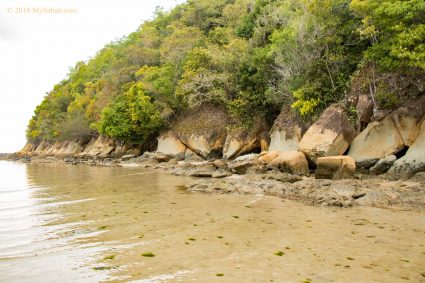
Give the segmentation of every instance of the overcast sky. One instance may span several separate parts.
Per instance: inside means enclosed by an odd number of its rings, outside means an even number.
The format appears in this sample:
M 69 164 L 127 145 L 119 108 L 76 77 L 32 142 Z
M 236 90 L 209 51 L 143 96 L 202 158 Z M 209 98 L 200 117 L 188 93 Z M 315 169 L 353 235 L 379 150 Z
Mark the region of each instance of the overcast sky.
M 70 67 L 80 60 L 87 60 L 106 44 L 136 30 L 143 21 L 151 18 L 156 6 L 161 6 L 168 10 L 184 0 L 110 0 L 106 1 L 96 0 L 0 0 L 0 152 L 13 152 L 22 148 L 25 143 L 25 131 L 27 123 L 32 116 L 35 108 L 42 100 L 46 93 L 52 89 L 53 85 L 64 79 Z M 72 11 L 68 13 L 37 13 L 37 7 L 39 12 L 46 11 L 51 8 Z

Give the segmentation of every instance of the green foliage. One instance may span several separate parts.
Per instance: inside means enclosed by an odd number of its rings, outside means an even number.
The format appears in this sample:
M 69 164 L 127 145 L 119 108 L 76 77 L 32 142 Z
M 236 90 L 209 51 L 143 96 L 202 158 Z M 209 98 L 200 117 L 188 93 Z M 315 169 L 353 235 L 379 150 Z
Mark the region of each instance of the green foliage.
M 376 95 L 375 97 L 376 101 L 380 108 L 387 109 L 393 109 L 400 104 L 400 102 L 399 97 L 390 91 L 388 86 L 383 83 L 382 83 L 378 85 Z
M 112 104 L 104 108 L 101 119 L 98 125 L 99 132 L 118 139 L 120 140 L 138 142 L 143 142 L 158 130 L 162 125 L 162 119 L 158 110 L 155 105 L 151 102 L 151 98 L 143 93 L 142 87 L 140 83 L 136 83 L 125 93 L 116 97 L 116 98 Z
M 404 67 L 416 67 L 425 69 L 425 2 L 420 0 L 407 0 L 403 1 L 399 0 L 353 0 L 350 8 L 362 18 L 362 25 L 359 29 L 360 34 L 371 41 L 372 46 L 366 51 L 365 55 L 366 59 L 379 63 L 383 67 L 388 69 Z
M 376 96 L 377 108 L 393 108 L 401 103 L 406 95 L 416 96 L 423 92 L 425 76 L 425 3 L 418 0 L 190 0 L 168 12 L 158 7 L 152 20 L 144 23 L 133 33 L 107 45 L 88 61 L 76 63 L 64 80 L 55 85 L 36 109 L 27 129 L 27 136 L 30 141 L 69 139 L 83 139 L 99 133 L 122 140 L 142 142 L 172 121 L 176 114 L 201 109 L 203 105 L 215 104 L 230 113 L 236 125 L 248 127 L 265 122 L 270 124 L 282 108 L 295 110 L 306 120 L 312 120 L 331 104 L 340 101 L 355 86 Z

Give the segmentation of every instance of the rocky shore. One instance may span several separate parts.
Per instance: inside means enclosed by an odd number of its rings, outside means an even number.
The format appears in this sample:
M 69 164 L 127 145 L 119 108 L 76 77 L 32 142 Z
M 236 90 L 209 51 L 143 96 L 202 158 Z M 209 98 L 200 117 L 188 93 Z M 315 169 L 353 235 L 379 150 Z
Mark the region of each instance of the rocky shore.
M 41 163 L 63 163 L 76 165 L 136 167 L 163 170 L 175 175 L 195 177 L 193 181 L 185 188 L 190 192 L 222 194 L 242 194 L 269 195 L 301 202 L 308 205 L 345 207 L 358 206 L 367 206 L 400 210 L 425 211 L 425 173 L 419 173 L 409 179 L 395 179 L 388 175 L 375 176 L 358 171 L 349 179 L 334 180 L 330 179 L 316 179 L 315 173 L 305 176 L 284 172 L 280 169 L 260 164 L 254 161 L 262 157 L 258 154 L 251 154 L 243 156 L 231 161 L 219 159 L 204 161 L 196 161 L 180 160 L 174 156 L 161 153 L 147 152 L 140 156 L 129 155 L 118 158 L 85 157 L 69 156 L 62 157 L 46 156 L 23 156 L 18 154 L 2 155 L 0 159 L 24 162 Z
M 350 114 L 345 105 L 336 104 L 329 106 L 313 124 L 307 124 L 289 109 L 283 109 L 271 126 L 262 120 L 250 128 L 238 128 L 233 125 L 231 118 L 225 109 L 212 105 L 206 105 L 176 118 L 172 125 L 157 136 L 153 136 L 140 144 L 120 141 L 109 137 L 96 135 L 83 140 L 31 141 L 19 152 L 0 158 L 28 162 L 55 162 L 107 166 L 136 166 L 166 170 L 173 174 L 200 178 L 187 187 L 188 191 L 224 193 L 261 194 L 273 195 L 314 205 L 345 206 L 363 205 L 396 209 L 425 210 L 425 95 L 406 101 L 396 109 L 383 111 L 374 109 L 370 98 L 359 95 L 347 99 L 346 104 L 356 111 Z M 351 114 L 357 116 L 357 129 L 354 125 Z

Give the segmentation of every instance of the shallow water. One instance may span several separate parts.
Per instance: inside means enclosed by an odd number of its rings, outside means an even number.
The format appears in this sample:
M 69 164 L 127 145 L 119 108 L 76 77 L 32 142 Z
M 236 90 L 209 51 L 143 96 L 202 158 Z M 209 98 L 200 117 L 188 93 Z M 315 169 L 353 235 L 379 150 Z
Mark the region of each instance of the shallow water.
M 52 164 L 20 164 L 0 161 L 0 282 L 244 282 L 425 282 L 425 249 L 425 214 L 421 213 L 356 207 L 348 209 L 313 207 L 266 196 L 210 195 L 188 193 L 181 188 L 189 179 L 144 169 L 93 167 Z M 147 253 L 152 253 L 154 257 L 146 257 Z

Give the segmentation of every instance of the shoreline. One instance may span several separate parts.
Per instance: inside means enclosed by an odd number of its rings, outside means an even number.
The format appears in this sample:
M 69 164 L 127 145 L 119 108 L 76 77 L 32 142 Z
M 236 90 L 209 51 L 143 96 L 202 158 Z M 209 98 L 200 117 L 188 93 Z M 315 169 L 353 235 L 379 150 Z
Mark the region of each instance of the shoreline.
M 250 168 L 242 173 L 229 168 L 231 161 L 220 159 L 205 161 L 186 161 L 178 160 L 172 156 L 159 153 L 147 152 L 140 156 L 125 156 L 121 158 L 117 158 L 90 156 L 34 156 L 14 154 L 0 154 L 0 160 L 13 161 L 28 163 L 56 163 L 92 166 L 131 167 L 146 168 L 165 171 L 173 175 L 195 177 L 198 178 L 186 186 L 187 191 L 192 192 L 211 194 L 239 194 L 264 195 L 273 196 L 298 202 L 308 205 L 316 206 L 341 207 L 365 206 L 397 210 L 407 210 L 421 212 L 425 212 L 425 173 L 419 173 L 409 179 L 390 180 L 386 175 L 375 176 L 356 172 L 355 178 L 338 180 L 322 179 L 315 179 L 314 175 L 309 177 L 295 175 L 277 170 L 261 170 L 261 168 Z

